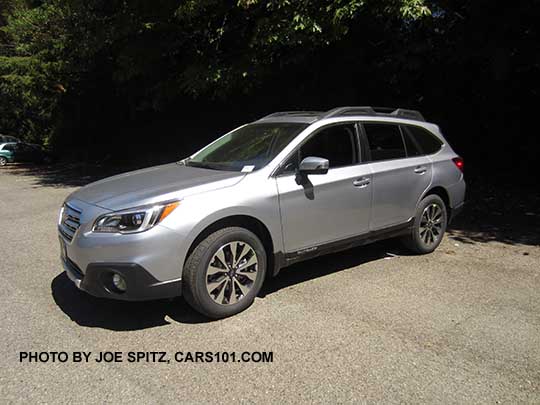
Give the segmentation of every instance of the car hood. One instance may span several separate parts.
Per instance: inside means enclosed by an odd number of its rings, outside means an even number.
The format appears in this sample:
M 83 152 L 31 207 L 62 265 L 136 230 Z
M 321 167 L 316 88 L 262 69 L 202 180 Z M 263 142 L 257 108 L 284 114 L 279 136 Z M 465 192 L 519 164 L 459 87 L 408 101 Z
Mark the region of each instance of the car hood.
M 173 163 L 125 173 L 107 178 L 87 185 L 69 195 L 68 200 L 75 199 L 111 210 L 120 210 L 153 203 L 182 198 L 189 195 L 232 186 L 239 182 L 246 174 L 238 172 L 222 171 L 185 166 L 180 164 Z

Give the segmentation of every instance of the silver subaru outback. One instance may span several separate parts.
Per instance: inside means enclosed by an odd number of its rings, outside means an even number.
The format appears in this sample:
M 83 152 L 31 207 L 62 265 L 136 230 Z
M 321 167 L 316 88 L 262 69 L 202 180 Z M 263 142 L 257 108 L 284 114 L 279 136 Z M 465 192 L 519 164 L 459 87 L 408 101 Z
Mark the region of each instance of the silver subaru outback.
M 78 288 L 94 296 L 128 300 L 144 300 L 183 296 L 193 308 L 211 318 L 222 318 L 238 313 L 251 305 L 267 276 L 276 276 L 281 268 L 302 260 L 382 239 L 400 237 L 410 250 L 419 254 L 431 253 L 440 244 L 448 223 L 462 208 L 464 201 L 463 161 L 452 149 L 436 125 L 426 122 L 418 111 L 399 109 L 376 109 L 369 107 L 341 107 L 325 112 L 297 111 L 275 113 L 227 133 L 191 156 L 178 162 L 117 175 L 88 185 L 71 194 L 63 205 L 58 223 L 62 262 L 68 276 Z

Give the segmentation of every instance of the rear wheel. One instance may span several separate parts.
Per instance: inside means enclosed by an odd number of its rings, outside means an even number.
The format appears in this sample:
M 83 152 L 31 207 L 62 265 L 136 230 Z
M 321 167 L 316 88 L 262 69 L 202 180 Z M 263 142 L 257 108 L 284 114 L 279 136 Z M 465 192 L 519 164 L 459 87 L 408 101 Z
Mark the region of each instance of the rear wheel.
M 265 277 L 266 269 L 266 253 L 263 245 L 257 236 L 247 229 L 236 227 L 229 227 L 214 232 L 197 245 L 187 259 L 183 273 L 183 294 L 186 300 L 194 309 L 211 318 L 217 319 L 227 317 L 242 311 L 251 305 L 260 290 Z
M 2 156 L 0 156 L 0 166 L 6 166 L 8 162 L 7 163 L 7 158 L 6 158 Z
M 410 233 L 402 239 L 405 246 L 414 253 L 421 254 L 431 253 L 438 247 L 441 242 L 447 227 L 447 213 L 445 204 L 439 196 L 435 195 L 428 195 L 419 204 L 415 217 L 413 226 Z

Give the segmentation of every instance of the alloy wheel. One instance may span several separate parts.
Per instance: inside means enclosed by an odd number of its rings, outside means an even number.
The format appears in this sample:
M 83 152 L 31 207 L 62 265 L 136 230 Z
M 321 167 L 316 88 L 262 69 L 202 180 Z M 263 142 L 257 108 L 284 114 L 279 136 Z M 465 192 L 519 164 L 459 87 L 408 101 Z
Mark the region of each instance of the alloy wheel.
M 443 210 L 438 204 L 432 203 L 425 207 L 422 214 L 419 229 L 420 238 L 428 246 L 436 243 L 442 237 L 443 231 Z
M 0 166 L 4 166 L 7 165 L 7 159 L 4 157 L 0 157 Z
M 252 246 L 245 242 L 241 241 L 233 241 L 221 246 L 212 257 L 207 268 L 206 275 L 206 290 L 215 303 L 222 305 L 231 305 L 236 303 L 245 297 L 252 288 L 257 278 L 258 266 L 258 261 L 256 253 Z

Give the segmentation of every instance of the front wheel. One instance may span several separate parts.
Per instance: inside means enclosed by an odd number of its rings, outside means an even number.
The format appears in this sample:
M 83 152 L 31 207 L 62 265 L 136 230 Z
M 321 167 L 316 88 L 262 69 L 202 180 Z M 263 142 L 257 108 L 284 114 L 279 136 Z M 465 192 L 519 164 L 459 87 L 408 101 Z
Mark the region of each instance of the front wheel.
M 242 311 L 251 305 L 261 288 L 265 278 L 266 268 L 266 253 L 263 245 L 257 236 L 247 229 L 238 227 L 227 227 L 214 232 L 197 245 L 187 259 L 183 273 L 183 294 L 187 302 L 197 311 L 211 318 L 217 319 L 230 316 Z
M 7 163 L 7 158 L 6 158 L 2 156 L 0 156 L 0 166 L 6 166 L 8 162 Z
M 413 226 L 409 235 L 405 236 L 402 240 L 405 246 L 414 253 L 421 254 L 431 253 L 438 247 L 441 242 L 447 226 L 447 213 L 445 204 L 439 196 L 435 195 L 428 195 L 419 204 L 415 217 Z

